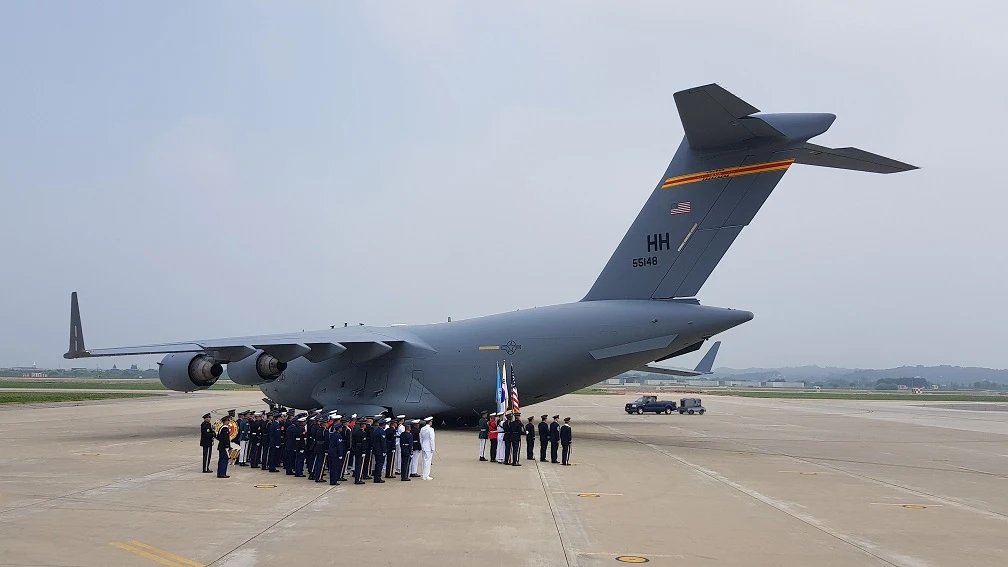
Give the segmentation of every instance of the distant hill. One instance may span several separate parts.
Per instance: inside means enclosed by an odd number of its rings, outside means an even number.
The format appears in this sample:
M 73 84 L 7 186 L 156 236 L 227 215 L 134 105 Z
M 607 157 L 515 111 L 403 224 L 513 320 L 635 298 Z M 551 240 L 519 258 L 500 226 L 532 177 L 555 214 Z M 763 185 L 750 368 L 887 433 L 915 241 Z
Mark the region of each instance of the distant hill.
M 716 368 L 713 375 L 723 379 L 764 381 L 776 379 L 783 379 L 789 381 L 805 381 L 810 383 L 831 381 L 861 383 L 874 383 L 879 380 L 920 377 L 931 383 L 944 384 L 971 384 L 984 381 L 1008 385 L 1008 369 L 996 369 L 942 365 L 938 366 L 923 366 L 919 365 L 884 369 L 854 369 L 831 367 L 807 366 L 776 368 L 754 368 L 742 369 Z

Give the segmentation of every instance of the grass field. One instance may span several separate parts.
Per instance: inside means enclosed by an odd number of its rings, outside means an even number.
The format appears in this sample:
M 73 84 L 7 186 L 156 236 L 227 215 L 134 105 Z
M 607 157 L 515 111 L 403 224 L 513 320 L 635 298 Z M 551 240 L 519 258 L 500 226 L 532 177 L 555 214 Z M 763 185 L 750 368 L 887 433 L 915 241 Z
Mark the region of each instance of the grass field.
M 124 392 L 106 393 L 76 393 L 54 392 L 6 392 L 0 391 L 0 404 L 16 404 L 83 401 L 161 396 L 164 394 L 150 393 L 128 393 Z
M 587 395 L 620 395 L 624 393 L 621 391 L 613 391 L 601 390 L 585 388 L 577 391 L 573 392 L 574 394 Z
M 718 395 L 757 398 L 792 399 L 817 399 L 882 400 L 920 402 L 934 401 L 939 402 L 1008 402 L 1008 395 L 976 393 L 940 393 L 908 394 L 889 392 L 803 392 L 749 391 L 704 391 L 705 395 Z
M 123 380 L 119 379 L 99 380 L 55 379 L 47 379 L 29 380 L 17 378 L 0 378 L 0 389 L 8 388 L 27 389 L 91 389 L 114 390 L 149 390 L 168 391 L 159 380 Z M 255 387 L 241 385 L 229 382 L 215 384 L 212 388 L 216 390 L 249 390 Z

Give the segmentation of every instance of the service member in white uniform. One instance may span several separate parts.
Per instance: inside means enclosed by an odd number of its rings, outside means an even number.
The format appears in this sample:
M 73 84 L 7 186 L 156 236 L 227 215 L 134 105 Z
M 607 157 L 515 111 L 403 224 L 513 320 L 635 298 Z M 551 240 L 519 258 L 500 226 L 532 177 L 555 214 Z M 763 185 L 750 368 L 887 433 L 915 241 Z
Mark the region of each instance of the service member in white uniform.
M 393 462 L 394 474 L 399 475 L 401 472 L 401 449 L 399 443 L 400 434 L 405 431 L 405 415 L 396 415 L 397 425 L 395 436 L 395 445 L 393 457 Z
M 432 425 L 433 417 L 427 417 L 425 419 L 426 425 L 420 429 L 420 438 L 422 457 L 422 465 L 421 478 L 424 480 L 432 480 L 430 474 L 433 454 L 435 450 L 435 433 Z

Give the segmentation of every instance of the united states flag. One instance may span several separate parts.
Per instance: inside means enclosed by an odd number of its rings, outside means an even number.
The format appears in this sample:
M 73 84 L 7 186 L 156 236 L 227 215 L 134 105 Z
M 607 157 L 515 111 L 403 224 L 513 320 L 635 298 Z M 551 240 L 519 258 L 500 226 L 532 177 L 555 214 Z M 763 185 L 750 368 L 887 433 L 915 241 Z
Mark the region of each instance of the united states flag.
M 687 214 L 691 212 L 691 205 L 689 201 L 680 202 L 673 206 L 671 210 L 671 215 L 683 214 Z
M 511 409 L 515 412 L 520 412 L 519 397 L 516 380 L 513 368 L 513 365 L 510 370 L 511 370 L 511 379 L 512 383 L 511 392 L 511 403 L 512 407 Z

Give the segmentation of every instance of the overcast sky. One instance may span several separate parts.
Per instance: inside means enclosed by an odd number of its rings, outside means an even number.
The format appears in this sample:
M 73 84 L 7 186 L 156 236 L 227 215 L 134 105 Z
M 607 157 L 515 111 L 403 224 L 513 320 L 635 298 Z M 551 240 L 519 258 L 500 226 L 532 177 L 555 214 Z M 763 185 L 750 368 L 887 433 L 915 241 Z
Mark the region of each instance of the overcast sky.
M 715 81 L 765 112 L 820 111 L 838 114 L 833 128 L 814 143 L 859 147 L 918 165 L 919 171 L 887 176 L 794 166 L 697 295 L 704 304 L 750 309 L 756 319 L 724 334 L 718 366 L 959 364 L 1008 368 L 1004 326 L 1008 283 L 1005 177 L 1003 173 L 1008 41 L 1003 32 L 1003 9 L 991 3 L 785 2 L 528 2 L 490 3 L 460 1 L 266 4 L 238 2 L 0 2 L 0 286 L 0 365 L 71 366 L 65 361 L 70 291 L 79 290 L 86 342 L 90 348 L 356 324 L 423 323 L 578 300 L 586 293 L 666 168 L 683 134 L 672 93 Z M 102 366 L 135 362 L 102 358 Z

